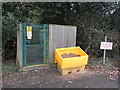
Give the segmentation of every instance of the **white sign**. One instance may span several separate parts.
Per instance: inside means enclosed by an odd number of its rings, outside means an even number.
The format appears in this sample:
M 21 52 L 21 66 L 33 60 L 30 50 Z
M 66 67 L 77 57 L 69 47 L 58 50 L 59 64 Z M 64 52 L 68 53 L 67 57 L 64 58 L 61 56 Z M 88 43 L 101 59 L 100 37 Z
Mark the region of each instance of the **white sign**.
M 100 49 L 103 49 L 112 50 L 112 44 L 113 46 L 112 42 L 101 42 Z
M 32 27 L 31 26 L 27 26 L 27 39 L 32 39 Z

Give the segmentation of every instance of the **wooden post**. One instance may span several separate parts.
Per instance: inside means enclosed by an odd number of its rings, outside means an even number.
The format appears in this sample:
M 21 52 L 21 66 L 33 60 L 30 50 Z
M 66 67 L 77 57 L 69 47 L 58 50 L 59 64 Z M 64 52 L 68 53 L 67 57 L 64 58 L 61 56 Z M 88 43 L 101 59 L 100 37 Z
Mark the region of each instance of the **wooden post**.
M 103 65 L 105 65 L 105 59 L 106 49 L 104 49 L 104 53 L 103 60 Z M 107 42 L 107 36 L 105 36 L 105 42 Z

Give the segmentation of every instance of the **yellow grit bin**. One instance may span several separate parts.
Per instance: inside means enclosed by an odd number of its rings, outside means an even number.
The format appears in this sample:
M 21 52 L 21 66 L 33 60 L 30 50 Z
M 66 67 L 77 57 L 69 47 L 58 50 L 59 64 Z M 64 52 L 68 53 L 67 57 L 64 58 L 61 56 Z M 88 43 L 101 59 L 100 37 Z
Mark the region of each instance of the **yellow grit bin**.
M 79 47 L 68 47 L 70 48 L 65 48 L 55 49 L 55 64 L 56 62 L 61 69 L 70 68 L 78 67 L 85 66 L 88 62 L 88 55 Z M 79 57 L 66 58 L 62 58 L 62 56 L 60 55 L 65 54 L 70 54 L 71 53 L 76 54 L 81 56 Z

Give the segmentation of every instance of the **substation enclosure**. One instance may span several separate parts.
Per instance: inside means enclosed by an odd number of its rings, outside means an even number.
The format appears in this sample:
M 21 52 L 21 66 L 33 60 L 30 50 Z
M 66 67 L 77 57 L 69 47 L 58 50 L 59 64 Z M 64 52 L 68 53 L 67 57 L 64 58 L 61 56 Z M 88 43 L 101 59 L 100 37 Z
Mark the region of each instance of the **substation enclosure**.
M 45 64 L 54 63 L 54 57 L 55 49 L 58 48 L 75 47 L 76 45 L 76 26 L 61 25 L 47 24 L 41 24 L 25 23 L 21 23 L 20 25 L 20 29 L 17 33 L 17 61 L 19 62 L 19 66 L 21 67 L 31 65 L 41 64 Z

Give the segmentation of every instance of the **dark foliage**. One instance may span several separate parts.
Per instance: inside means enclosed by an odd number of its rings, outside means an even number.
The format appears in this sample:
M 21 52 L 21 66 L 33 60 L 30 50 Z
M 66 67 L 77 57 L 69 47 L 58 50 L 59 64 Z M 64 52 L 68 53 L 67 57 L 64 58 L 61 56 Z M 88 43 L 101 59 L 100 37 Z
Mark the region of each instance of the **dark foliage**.
M 102 41 L 104 41 L 104 36 L 107 35 L 108 37 L 108 41 L 114 42 L 113 43 L 113 49 L 112 51 L 108 51 L 107 56 L 113 58 L 119 58 L 119 49 L 117 48 L 120 48 L 118 35 L 119 37 L 120 23 L 120 2 L 103 2 L 105 3 L 97 2 L 62 2 L 52 3 L 54 2 L 47 3 L 43 2 L 35 3 L 30 2 L 24 3 L 10 2 L 8 3 L 3 3 L 2 12 L 2 17 L 3 21 L 2 26 L 3 33 L 2 31 L 3 47 L 3 56 L 9 58 L 15 58 L 16 54 L 16 31 L 19 30 L 18 25 L 18 24 L 23 22 L 34 23 L 56 24 L 69 25 L 73 25 L 77 26 L 77 46 L 81 46 L 89 55 L 93 55 L 97 57 L 101 57 L 103 53 L 103 51 L 99 49 L 100 43 Z

